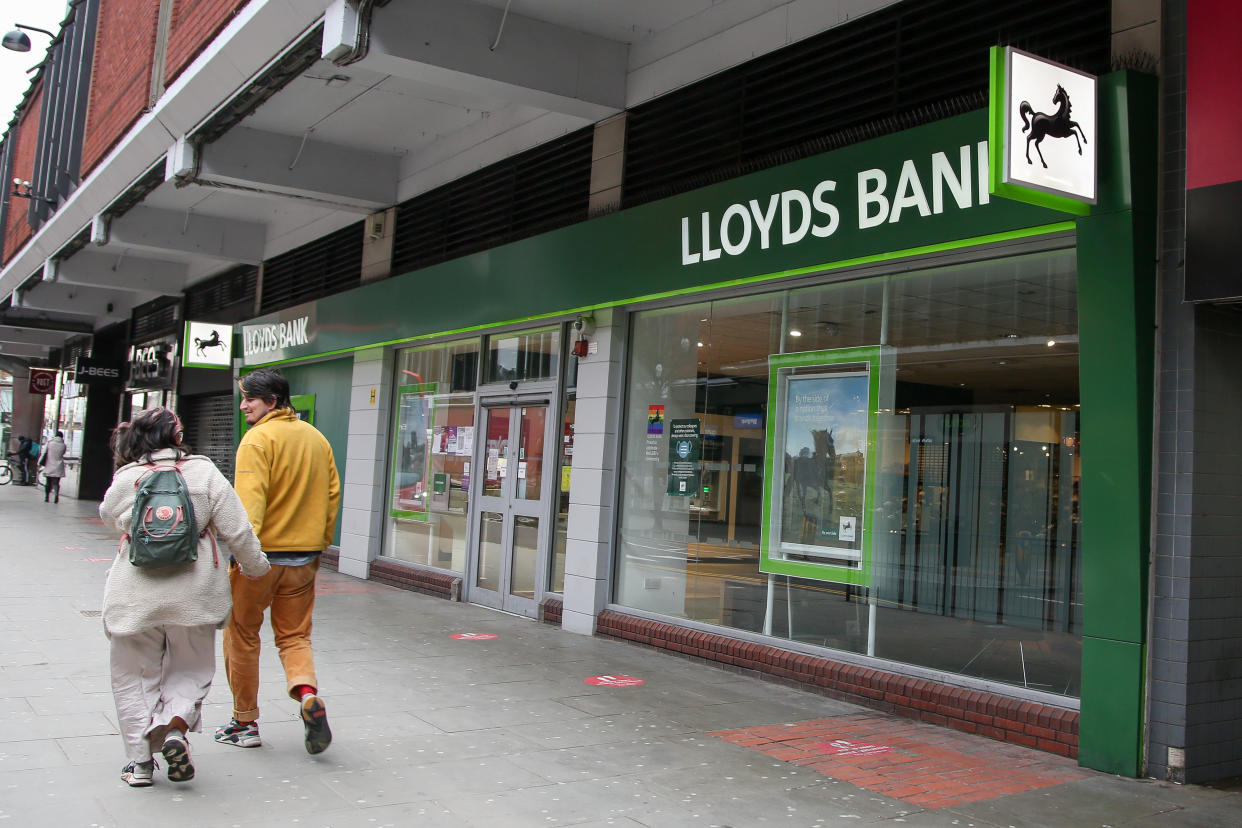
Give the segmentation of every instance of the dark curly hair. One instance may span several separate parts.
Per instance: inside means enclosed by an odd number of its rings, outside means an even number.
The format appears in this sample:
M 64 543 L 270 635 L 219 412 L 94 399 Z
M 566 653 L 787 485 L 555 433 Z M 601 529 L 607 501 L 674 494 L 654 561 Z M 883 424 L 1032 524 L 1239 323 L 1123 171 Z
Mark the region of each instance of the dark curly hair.
M 192 450 L 183 442 L 184 434 L 183 425 L 175 413 L 166 407 L 138 411 L 129 421 L 120 423 L 112 434 L 111 445 L 117 466 L 135 462 L 149 462 L 151 454 L 162 449 L 175 449 L 179 459 L 190 454 Z
M 267 368 L 260 368 L 240 378 L 238 384 L 243 396 L 257 398 L 278 409 L 293 407 L 290 400 L 290 386 L 288 380 L 279 370 Z

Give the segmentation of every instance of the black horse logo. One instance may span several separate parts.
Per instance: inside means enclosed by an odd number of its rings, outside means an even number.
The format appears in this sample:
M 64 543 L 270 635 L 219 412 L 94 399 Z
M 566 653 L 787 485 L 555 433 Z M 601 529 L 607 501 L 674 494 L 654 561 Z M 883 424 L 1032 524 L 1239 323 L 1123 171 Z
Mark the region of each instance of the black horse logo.
M 218 331 L 213 329 L 209 338 L 201 338 L 195 337 L 194 340 L 197 354 L 200 356 L 205 356 L 205 350 L 211 348 L 217 348 L 226 349 L 225 343 L 222 342 Z
M 1051 115 L 1034 111 L 1030 104 L 1025 100 L 1020 103 L 1019 113 L 1024 123 L 1022 131 L 1031 133 L 1027 136 L 1026 157 L 1028 164 L 1033 163 L 1030 157 L 1030 146 L 1033 141 L 1044 169 L 1048 166 L 1042 155 L 1040 144 L 1045 137 L 1063 138 L 1074 137 L 1078 143 L 1078 154 L 1082 155 L 1082 145 L 1087 143 L 1087 139 L 1078 123 L 1070 119 L 1071 106 L 1068 94 L 1059 83 L 1052 98 L 1053 103 L 1058 105 L 1058 109 Z

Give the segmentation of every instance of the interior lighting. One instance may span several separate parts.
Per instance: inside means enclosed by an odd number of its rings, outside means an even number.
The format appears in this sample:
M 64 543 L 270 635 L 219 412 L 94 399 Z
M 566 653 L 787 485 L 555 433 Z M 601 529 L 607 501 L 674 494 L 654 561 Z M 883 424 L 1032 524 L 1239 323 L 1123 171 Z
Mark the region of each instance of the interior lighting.
M 790 329 L 789 336 L 794 337 L 802 337 L 802 331 L 798 329 Z
M 1056 344 L 1056 340 L 1054 339 L 1049 339 L 1046 343 L 1047 347 L 1054 347 Z

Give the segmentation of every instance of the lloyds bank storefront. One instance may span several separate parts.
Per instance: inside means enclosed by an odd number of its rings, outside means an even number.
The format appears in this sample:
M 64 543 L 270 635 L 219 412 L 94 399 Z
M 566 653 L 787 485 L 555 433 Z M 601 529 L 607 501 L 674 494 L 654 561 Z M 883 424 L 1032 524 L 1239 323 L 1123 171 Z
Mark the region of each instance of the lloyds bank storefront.
M 878 138 L 385 280 L 244 324 L 239 371 L 276 363 L 288 373 L 301 410 L 331 439 L 345 484 L 339 570 L 561 623 L 569 631 L 608 635 L 782 677 L 839 696 L 1068 755 L 1091 767 L 1132 775 L 1139 769 L 1143 717 L 1151 439 L 1155 218 L 1154 81 L 1120 72 L 1100 79 L 1098 202 L 1083 216 L 988 195 L 988 113 L 979 111 Z

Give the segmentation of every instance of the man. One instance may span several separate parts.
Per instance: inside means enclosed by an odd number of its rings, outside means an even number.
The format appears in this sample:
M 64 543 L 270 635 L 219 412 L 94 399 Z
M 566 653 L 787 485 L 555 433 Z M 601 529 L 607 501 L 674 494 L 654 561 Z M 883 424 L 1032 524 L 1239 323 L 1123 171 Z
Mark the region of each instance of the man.
M 240 379 L 241 409 L 249 428 L 237 449 L 234 484 L 272 568 L 266 575 L 254 580 L 245 578 L 235 565 L 230 567 L 234 611 L 222 637 L 226 674 L 234 699 L 233 720 L 216 730 L 215 741 L 241 747 L 260 746 L 258 727 L 259 634 L 265 610 L 271 608 L 271 625 L 285 673 L 288 694 L 300 703 L 307 751 L 313 755 L 326 750 L 332 739 L 323 702 L 319 697 L 310 642 L 315 583 L 321 552 L 332 542 L 340 499 L 340 483 L 330 445 L 318 430 L 299 419 L 290 402 L 288 380 L 275 369 L 259 369 Z
M 31 439 L 23 435 L 17 436 L 18 444 L 16 451 L 6 453 L 6 457 L 15 458 L 15 463 L 20 473 L 20 480 L 14 485 L 30 485 L 29 461 L 33 444 Z

